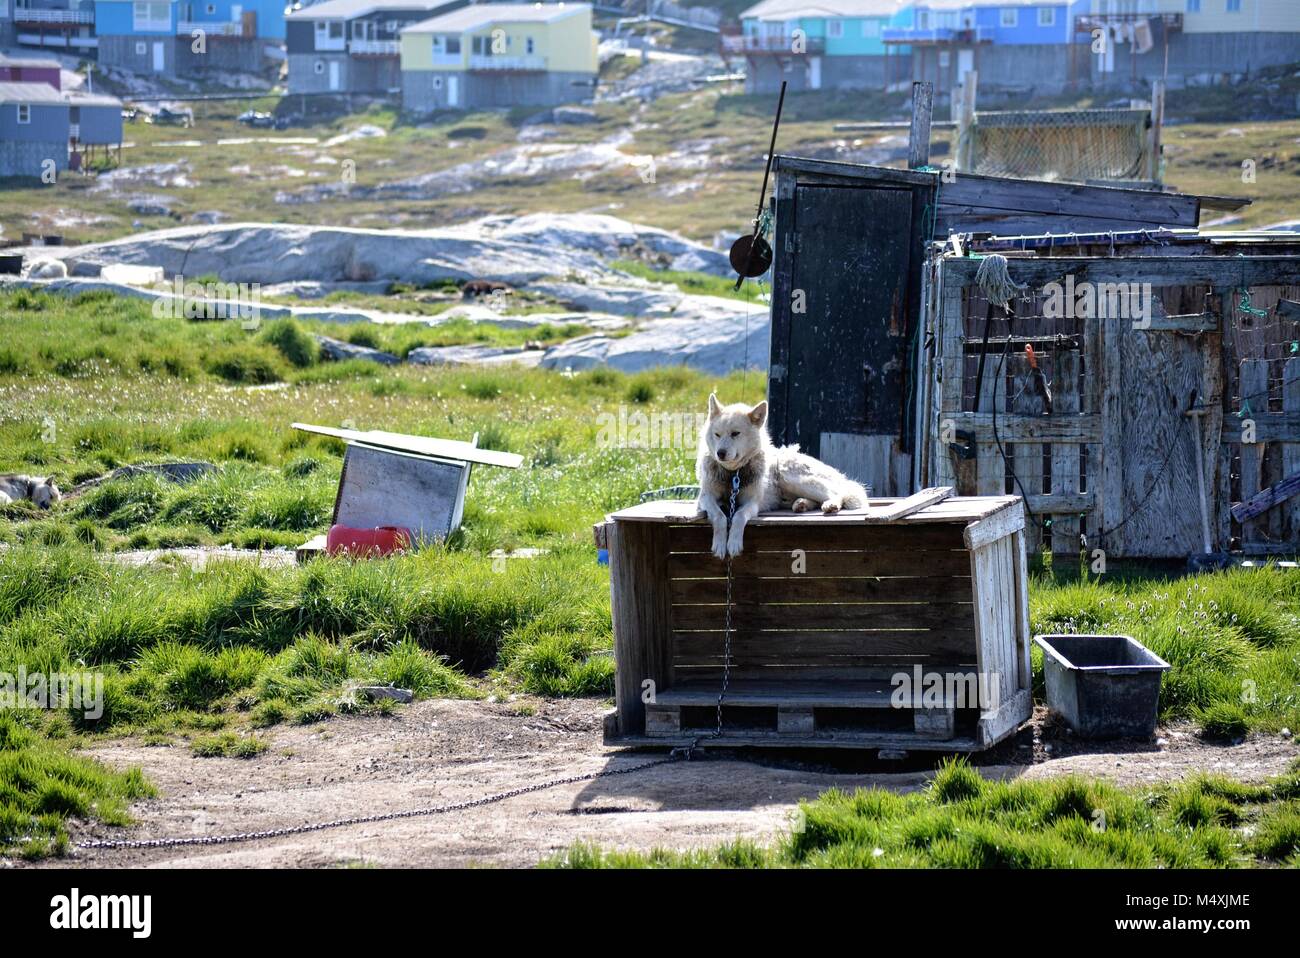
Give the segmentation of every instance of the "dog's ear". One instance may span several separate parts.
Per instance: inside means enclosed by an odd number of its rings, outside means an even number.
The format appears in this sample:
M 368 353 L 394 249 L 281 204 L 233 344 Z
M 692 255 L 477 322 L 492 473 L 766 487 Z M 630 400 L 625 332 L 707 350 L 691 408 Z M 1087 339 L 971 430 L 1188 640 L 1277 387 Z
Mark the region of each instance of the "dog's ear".
M 717 417 L 722 408 L 715 393 L 711 393 L 708 402 L 709 418 L 712 419 Z
M 751 422 L 756 426 L 763 426 L 766 421 L 768 409 L 768 405 L 766 401 L 762 401 L 751 409 L 748 415 Z

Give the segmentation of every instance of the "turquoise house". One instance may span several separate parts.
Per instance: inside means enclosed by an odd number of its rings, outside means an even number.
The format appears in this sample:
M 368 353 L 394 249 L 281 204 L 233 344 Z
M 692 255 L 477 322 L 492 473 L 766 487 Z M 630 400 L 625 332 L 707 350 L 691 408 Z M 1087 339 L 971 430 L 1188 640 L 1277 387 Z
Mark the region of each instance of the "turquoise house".
M 748 93 L 774 92 L 784 79 L 792 90 L 881 88 L 910 78 L 909 51 L 884 44 L 884 32 L 890 27 L 911 24 L 910 3 L 903 0 L 765 0 L 741 13 L 741 33 L 722 37 L 723 55 L 745 57 Z

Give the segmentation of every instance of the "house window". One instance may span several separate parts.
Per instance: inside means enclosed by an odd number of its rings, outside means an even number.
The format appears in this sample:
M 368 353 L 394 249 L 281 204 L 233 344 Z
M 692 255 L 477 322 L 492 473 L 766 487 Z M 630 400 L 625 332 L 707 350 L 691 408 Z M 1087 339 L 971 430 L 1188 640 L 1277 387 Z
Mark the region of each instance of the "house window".
M 445 47 L 448 54 L 460 55 L 461 51 L 461 41 L 459 37 L 447 37 L 445 40 Z
M 18 104 L 16 107 L 16 119 L 18 124 L 29 124 L 31 119 L 30 112 L 30 104 Z
M 1003 27 L 1013 28 L 1018 26 L 1018 10 L 1015 8 L 1002 8 L 1000 12 L 1000 25 Z
M 216 10 L 215 4 L 207 4 L 205 8 L 206 14 L 211 15 L 215 14 Z
M 133 24 L 133 30 L 138 31 L 164 32 L 171 30 L 170 3 L 153 0 L 137 0 L 132 4 Z
M 313 69 L 315 74 L 320 75 L 324 73 L 325 69 L 325 61 L 318 59 L 313 63 Z
M 531 55 L 534 53 L 535 46 L 533 37 L 529 36 L 526 39 L 526 54 Z
M 950 66 L 951 58 L 949 50 L 940 50 L 938 53 L 938 64 L 941 69 L 946 69 Z
M 866 38 L 879 37 L 880 23 L 876 20 L 863 20 L 861 30 L 861 36 Z
M 139 40 L 135 45 L 135 52 L 137 56 L 145 56 L 147 53 L 147 43 Z
M 1041 27 L 1051 27 L 1055 25 L 1056 19 L 1056 10 L 1052 7 L 1039 7 L 1037 10 L 1037 24 Z
M 1227 0 L 1226 7 L 1226 12 L 1231 13 L 1241 12 L 1242 6 L 1241 0 Z
M 343 39 L 343 32 L 344 24 L 340 21 L 331 21 L 328 25 L 328 35 L 330 39 L 339 40 Z
M 830 20 L 828 23 L 828 37 L 837 39 L 843 37 L 843 22 L 840 20 Z

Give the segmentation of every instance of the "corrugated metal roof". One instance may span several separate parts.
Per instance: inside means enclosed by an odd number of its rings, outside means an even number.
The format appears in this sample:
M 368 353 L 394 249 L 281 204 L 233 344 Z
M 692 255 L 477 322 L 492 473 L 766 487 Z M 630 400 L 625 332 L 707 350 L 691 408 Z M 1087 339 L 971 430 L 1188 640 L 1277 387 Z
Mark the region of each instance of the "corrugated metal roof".
M 587 3 L 541 3 L 527 4 L 485 3 L 463 8 L 409 26 L 401 32 L 421 33 L 428 32 L 463 32 L 496 23 L 517 22 L 552 22 L 592 9 Z
M 21 57 L 12 57 L 0 52 L 0 67 L 27 67 L 51 69 L 61 69 L 61 65 L 58 60 Z
M 0 82 L 0 103 L 17 103 L 82 106 L 121 106 L 121 101 L 116 98 L 102 94 L 83 93 L 78 91 L 60 91 L 45 83 L 35 82 Z

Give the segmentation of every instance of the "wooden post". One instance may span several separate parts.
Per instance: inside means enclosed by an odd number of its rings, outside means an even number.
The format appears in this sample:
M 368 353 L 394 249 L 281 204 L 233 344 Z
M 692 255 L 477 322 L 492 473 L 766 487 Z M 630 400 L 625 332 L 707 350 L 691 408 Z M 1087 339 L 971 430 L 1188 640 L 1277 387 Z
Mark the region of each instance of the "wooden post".
M 1300 358 L 1291 358 L 1283 366 L 1283 409 L 1285 413 L 1300 414 Z M 1285 511 L 1283 527 L 1284 541 L 1300 542 L 1300 499 L 1293 499 Z M 1300 473 L 1300 437 L 1296 437 L 1298 441 L 1282 443 L 1282 476 L 1290 476 Z
M 1076 416 L 1081 412 L 1080 394 L 1078 390 L 1080 353 L 1075 350 L 1056 349 L 1053 354 L 1053 414 Z M 1081 446 L 1077 443 L 1057 442 L 1052 444 L 1052 494 L 1058 496 L 1073 496 L 1079 492 Z M 1062 515 L 1053 516 L 1051 544 L 1055 570 L 1057 557 L 1068 563 L 1071 569 L 1077 568 L 1080 545 L 1080 521 L 1077 515 Z
M 929 164 L 930 150 L 930 132 L 932 116 L 934 84 L 918 80 L 912 84 L 912 114 L 909 141 L 908 169 L 917 169 Z
M 1165 81 L 1156 79 L 1152 85 L 1151 127 L 1148 135 L 1149 151 L 1147 179 L 1157 184 L 1161 182 L 1160 173 L 1162 142 L 1162 130 L 1165 108 Z
M 1249 417 L 1257 422 L 1269 413 L 1267 392 L 1268 380 L 1268 362 L 1264 360 L 1245 360 L 1240 363 L 1239 393 L 1250 405 Z M 1249 444 L 1242 442 L 1241 447 L 1240 472 L 1241 498 L 1244 503 L 1261 490 L 1264 450 L 1263 442 Z M 1260 539 L 1255 519 L 1243 522 L 1241 539 L 1243 547 Z
M 615 521 L 606 529 L 609 548 L 611 580 L 611 613 L 615 639 L 615 690 L 618 730 L 621 735 L 642 735 L 645 730 L 645 706 L 642 695 L 651 691 L 642 684 L 651 680 L 656 694 L 667 690 L 671 682 L 670 619 L 671 610 L 666 567 L 668 526 L 662 523 Z
M 965 76 L 960 89 L 961 95 L 960 120 L 956 135 L 954 164 L 956 169 L 971 172 L 974 168 L 973 133 L 976 117 L 976 106 L 978 82 L 978 72 L 972 69 Z

